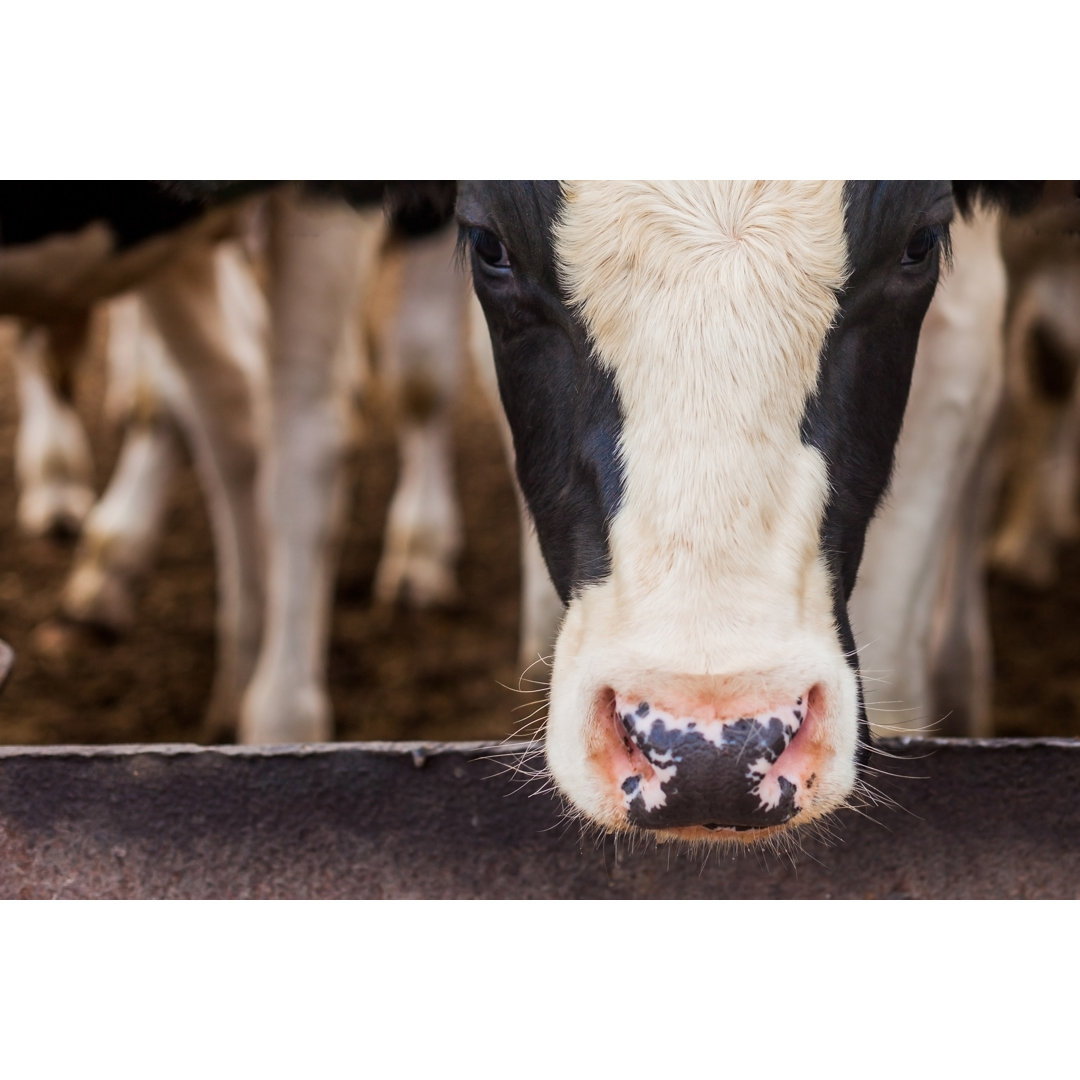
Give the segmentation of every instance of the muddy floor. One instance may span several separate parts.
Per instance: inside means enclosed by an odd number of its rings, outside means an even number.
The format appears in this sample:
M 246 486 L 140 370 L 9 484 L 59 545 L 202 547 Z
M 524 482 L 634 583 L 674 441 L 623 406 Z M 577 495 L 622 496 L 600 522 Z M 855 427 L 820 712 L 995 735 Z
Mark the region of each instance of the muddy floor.
M 339 739 L 497 739 L 511 734 L 535 709 L 537 693 L 521 693 L 516 652 L 519 583 L 516 509 L 495 426 L 477 388 L 470 384 L 457 410 L 457 474 L 466 526 L 460 604 L 454 611 L 423 613 L 375 608 L 371 601 L 372 582 L 396 466 L 392 432 L 374 414 L 352 460 L 352 506 L 337 585 L 328 676 Z M 20 537 L 15 527 L 12 458 L 16 414 L 10 368 L 0 357 L 0 636 L 16 649 L 17 663 L 0 701 L 0 744 L 33 744 L 198 741 L 213 668 L 213 575 L 209 531 L 198 488 L 189 468 L 172 494 L 168 528 L 155 573 L 143 589 L 137 630 L 120 641 L 87 640 L 64 655 L 42 649 L 37 628 L 51 617 L 71 554 L 70 546 Z M 997 655 L 996 711 L 999 735 L 1080 734 L 1080 548 L 1065 553 L 1061 587 L 1046 595 L 994 582 L 992 599 Z M 118 443 L 101 414 L 101 363 L 92 359 L 79 378 L 78 399 L 94 446 L 99 487 L 109 473 Z

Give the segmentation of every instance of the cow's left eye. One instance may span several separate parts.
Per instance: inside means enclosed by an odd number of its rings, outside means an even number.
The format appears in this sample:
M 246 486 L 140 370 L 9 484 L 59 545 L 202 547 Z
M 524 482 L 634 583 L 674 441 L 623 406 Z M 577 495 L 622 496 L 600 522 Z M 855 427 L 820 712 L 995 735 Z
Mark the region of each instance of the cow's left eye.
M 916 231 L 910 238 L 901 261 L 902 265 L 911 266 L 924 264 L 938 248 L 941 238 L 941 229 L 937 227 L 923 227 Z
M 475 254 L 484 265 L 493 270 L 506 271 L 510 269 L 510 262 L 509 255 L 505 246 L 495 234 L 486 229 L 476 227 L 469 229 L 469 241 Z

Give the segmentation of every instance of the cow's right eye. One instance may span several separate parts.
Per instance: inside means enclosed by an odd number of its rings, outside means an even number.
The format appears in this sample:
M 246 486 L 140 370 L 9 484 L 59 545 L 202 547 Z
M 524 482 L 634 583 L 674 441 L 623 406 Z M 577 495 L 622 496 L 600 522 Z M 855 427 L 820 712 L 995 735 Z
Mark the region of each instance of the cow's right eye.
M 505 246 L 496 235 L 488 230 L 479 227 L 469 229 L 469 241 L 472 248 L 479 260 L 490 269 L 502 272 L 509 271 L 511 265 L 508 252 Z

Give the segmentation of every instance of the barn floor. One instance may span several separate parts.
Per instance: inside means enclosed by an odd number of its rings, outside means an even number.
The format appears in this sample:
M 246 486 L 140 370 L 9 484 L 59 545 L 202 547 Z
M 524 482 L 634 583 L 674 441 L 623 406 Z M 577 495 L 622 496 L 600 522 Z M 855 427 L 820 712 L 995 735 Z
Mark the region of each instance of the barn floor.
M 515 504 L 493 421 L 477 389 L 470 385 L 458 411 L 457 473 L 465 514 L 466 548 L 461 570 L 462 598 L 458 611 L 433 613 L 376 610 L 369 599 L 395 467 L 393 436 L 375 414 L 368 418 L 368 437 L 354 454 L 351 516 L 338 578 L 329 676 L 339 738 L 347 740 L 490 740 L 509 736 L 532 712 L 538 695 L 517 693 L 516 644 L 519 587 Z M 72 552 L 60 544 L 22 539 L 14 528 L 13 450 L 15 406 L 10 367 L 0 359 L 0 579 L 0 636 L 16 649 L 17 663 L 0 703 L 0 745 L 197 742 L 210 683 L 213 646 L 213 580 L 209 532 L 196 483 L 189 470 L 173 494 L 167 534 L 154 577 L 145 586 L 137 632 L 120 641 L 87 640 L 65 655 L 49 651 L 36 629 L 50 617 Z M 1065 553 L 1061 588 L 1047 595 L 995 582 L 992 599 L 998 670 L 996 703 L 999 735 L 1075 735 L 1080 729 L 1080 546 Z M 79 398 L 95 449 L 98 484 L 108 475 L 118 444 L 101 417 L 101 364 L 93 360 L 80 377 Z

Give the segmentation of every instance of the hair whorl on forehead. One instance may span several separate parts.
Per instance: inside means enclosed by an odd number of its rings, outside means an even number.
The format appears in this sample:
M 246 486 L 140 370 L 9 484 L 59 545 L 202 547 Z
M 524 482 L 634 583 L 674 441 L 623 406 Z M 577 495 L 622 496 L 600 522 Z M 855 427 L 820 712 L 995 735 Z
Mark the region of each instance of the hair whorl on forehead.
M 663 355 L 714 353 L 722 342 L 762 355 L 753 342 L 816 361 L 817 347 L 837 309 L 836 296 L 848 276 L 842 182 L 795 182 L 643 181 L 639 182 L 569 182 L 564 186 L 565 206 L 554 232 L 561 279 L 569 299 L 578 309 L 604 363 L 642 349 Z

